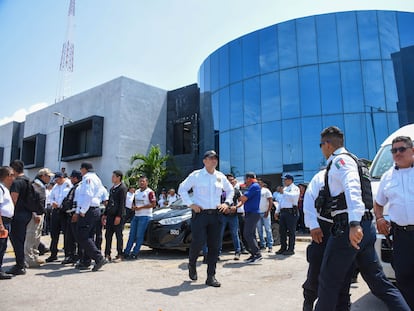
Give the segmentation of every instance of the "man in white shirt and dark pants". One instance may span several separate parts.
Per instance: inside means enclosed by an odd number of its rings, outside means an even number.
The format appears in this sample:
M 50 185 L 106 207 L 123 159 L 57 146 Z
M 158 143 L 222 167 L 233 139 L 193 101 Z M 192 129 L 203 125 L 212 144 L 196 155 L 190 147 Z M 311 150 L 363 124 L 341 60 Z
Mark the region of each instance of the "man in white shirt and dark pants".
M 191 280 L 197 280 L 196 261 L 205 243 L 207 243 L 208 250 L 207 261 L 207 276 L 206 285 L 220 288 L 221 284 L 215 279 L 216 270 L 216 266 L 219 250 L 220 229 L 219 214 L 230 208 L 234 194 L 234 189 L 224 174 L 216 170 L 218 163 L 218 158 L 217 153 L 213 150 L 205 152 L 203 159 L 204 168 L 199 170 L 194 171 L 180 184 L 178 192 L 184 203 L 192 209 L 193 213 L 191 224 L 192 234 L 192 240 L 189 255 L 189 276 Z M 226 192 L 225 202 L 221 204 L 220 200 L 223 191 Z M 188 192 L 192 189 L 194 191 L 191 198 Z

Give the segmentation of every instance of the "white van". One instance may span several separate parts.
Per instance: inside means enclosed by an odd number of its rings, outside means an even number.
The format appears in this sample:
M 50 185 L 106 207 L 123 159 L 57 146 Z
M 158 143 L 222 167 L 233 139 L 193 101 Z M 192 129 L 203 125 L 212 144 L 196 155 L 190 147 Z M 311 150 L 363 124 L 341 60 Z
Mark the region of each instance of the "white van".
M 370 168 L 370 173 L 372 177 L 371 186 L 374 201 L 377 192 L 381 176 L 394 164 L 391 152 L 391 144 L 393 139 L 398 136 L 408 136 L 414 139 L 414 124 L 410 124 L 405 126 L 404 126 L 397 130 L 384 140 L 374 159 Z M 392 248 L 389 241 L 383 234 L 377 234 L 377 238 L 375 247 L 384 270 L 385 275 L 391 280 L 395 280 L 395 274 L 391 265 L 392 253 Z M 384 208 L 384 218 L 388 219 L 388 207 L 387 204 Z

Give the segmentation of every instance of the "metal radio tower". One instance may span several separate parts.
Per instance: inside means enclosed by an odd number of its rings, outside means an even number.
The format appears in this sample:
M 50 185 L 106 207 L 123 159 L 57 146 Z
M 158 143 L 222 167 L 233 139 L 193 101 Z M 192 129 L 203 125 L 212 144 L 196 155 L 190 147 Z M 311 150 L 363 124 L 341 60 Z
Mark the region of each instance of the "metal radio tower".
M 73 40 L 74 30 L 75 4 L 75 0 L 70 0 L 68 14 L 68 21 L 65 41 L 63 44 L 60 65 L 60 79 L 56 98 L 54 102 L 58 102 L 64 99 L 70 95 L 71 75 L 73 71 L 74 63 L 74 44 Z

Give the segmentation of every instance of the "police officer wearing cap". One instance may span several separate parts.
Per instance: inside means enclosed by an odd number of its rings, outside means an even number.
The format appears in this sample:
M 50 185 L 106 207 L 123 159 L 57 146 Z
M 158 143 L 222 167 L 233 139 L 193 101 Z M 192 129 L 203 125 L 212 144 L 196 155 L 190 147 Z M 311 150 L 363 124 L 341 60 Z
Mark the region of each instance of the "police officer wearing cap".
M 342 131 L 334 125 L 321 131 L 321 150 L 327 161 L 327 187 L 331 204 L 333 223 L 332 233 L 327 242 L 320 273 L 318 292 L 318 299 L 315 310 L 335 310 L 340 292 L 346 282 L 350 282 L 351 271 L 355 259 L 358 268 L 373 293 L 385 303 L 390 310 L 411 310 L 401 294 L 385 276 L 374 248 L 376 233 L 372 221 L 372 214 L 365 210 L 365 205 L 362 199 L 362 194 L 360 178 L 356 161 L 350 156 L 344 147 L 344 136 Z
M 392 153 L 395 166 L 391 168 L 382 176 L 377 195 L 375 199 L 375 212 L 377 228 L 379 232 L 385 235 L 389 235 L 392 227 L 393 231 L 393 266 L 395 273 L 397 285 L 412 310 L 414 310 L 414 167 L 414 152 L 412 138 L 405 136 L 399 136 L 392 140 Z M 383 208 L 387 203 L 390 222 L 384 219 Z
M 275 219 L 280 218 L 279 223 L 279 229 L 281 248 L 275 254 L 290 255 L 294 254 L 295 241 L 295 237 L 297 222 L 299 217 L 298 206 L 297 206 L 300 194 L 300 189 L 294 183 L 294 179 L 292 175 L 286 174 L 284 178 L 284 186 L 281 190 L 281 201 L 277 208 L 275 215 Z M 289 236 L 289 241 L 286 240 Z
M 83 162 L 80 167 L 80 171 L 82 175 L 82 181 L 75 193 L 75 200 L 77 203 L 75 214 L 72 219 L 72 221 L 77 222 L 77 237 L 79 245 L 83 250 L 87 256 L 95 261 L 95 264 L 91 271 L 97 271 L 107 262 L 102 255 L 100 251 L 97 247 L 93 239 L 96 231 L 96 224 L 100 219 L 101 213 L 99 208 L 101 200 L 101 189 L 103 186 L 101 180 L 95 173 L 91 162 Z
M 220 228 L 221 227 L 219 214 L 230 208 L 234 194 L 234 189 L 224 174 L 216 170 L 218 163 L 218 158 L 217 153 L 213 150 L 205 152 L 203 159 L 204 168 L 192 172 L 179 186 L 178 192 L 185 204 L 191 207 L 193 213 L 191 222 L 192 238 L 189 254 L 189 276 L 191 280 L 197 280 L 196 261 L 205 243 L 207 243 L 208 250 L 207 261 L 207 276 L 206 285 L 220 288 L 221 284 L 215 279 L 216 270 L 216 266 L 219 250 Z M 221 204 L 221 195 L 224 190 L 226 194 L 225 202 Z M 190 198 L 189 192 L 192 188 L 193 194 Z

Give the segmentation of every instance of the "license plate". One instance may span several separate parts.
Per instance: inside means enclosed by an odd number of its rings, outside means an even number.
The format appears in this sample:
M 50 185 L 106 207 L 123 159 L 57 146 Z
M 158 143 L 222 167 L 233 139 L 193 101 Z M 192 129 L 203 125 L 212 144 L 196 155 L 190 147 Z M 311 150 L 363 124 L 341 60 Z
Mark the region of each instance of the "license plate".
M 173 235 L 179 235 L 179 230 L 177 229 L 170 229 L 170 234 Z

